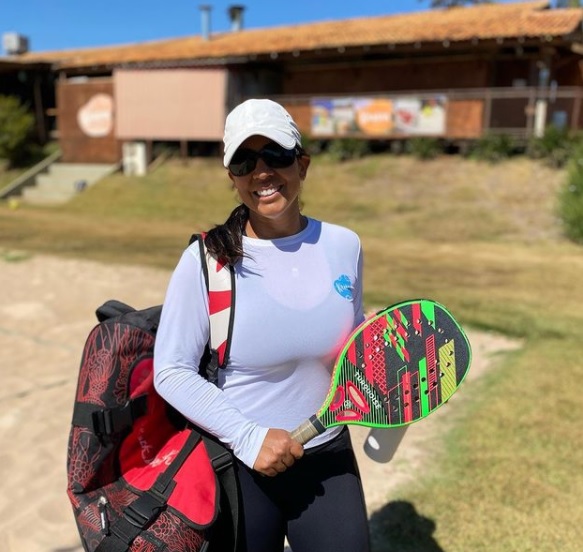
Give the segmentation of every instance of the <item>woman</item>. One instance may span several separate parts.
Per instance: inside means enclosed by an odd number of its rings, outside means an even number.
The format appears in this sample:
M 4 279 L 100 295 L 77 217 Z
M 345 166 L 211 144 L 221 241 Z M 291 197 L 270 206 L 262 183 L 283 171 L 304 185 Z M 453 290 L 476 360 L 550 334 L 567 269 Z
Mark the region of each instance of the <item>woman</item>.
M 198 374 L 198 362 L 208 338 L 208 307 L 198 248 L 190 246 L 183 254 L 170 281 L 157 336 L 155 355 L 155 381 L 158 392 L 185 416 L 221 440 L 233 451 L 237 466 L 243 510 L 243 538 L 248 552 L 275 552 L 283 550 L 286 535 L 294 552 L 366 552 L 369 548 L 368 527 L 360 477 L 346 428 L 333 428 L 309 442 L 304 449 L 289 433 L 319 409 L 328 392 L 333 360 L 352 329 L 363 320 L 362 295 L 362 256 L 359 238 L 350 230 L 313 219 L 301 214 L 299 196 L 310 165 L 310 157 L 301 147 L 301 136 L 293 119 L 282 106 L 269 100 L 252 99 L 236 107 L 227 117 L 224 136 L 224 165 L 241 201 L 226 222 L 207 233 L 206 246 L 215 256 L 232 264 L 236 273 L 235 319 L 228 366 L 220 371 L 218 387 L 211 384 Z

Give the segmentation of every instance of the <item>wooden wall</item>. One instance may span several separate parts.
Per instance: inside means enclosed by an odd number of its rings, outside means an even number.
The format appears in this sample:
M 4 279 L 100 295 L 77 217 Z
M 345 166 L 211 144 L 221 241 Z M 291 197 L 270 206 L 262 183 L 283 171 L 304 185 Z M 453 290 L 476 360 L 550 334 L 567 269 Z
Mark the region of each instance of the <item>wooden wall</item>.
M 60 146 L 63 154 L 62 161 L 72 163 L 115 163 L 121 160 L 121 144 L 115 137 L 113 82 L 112 78 L 101 78 L 84 81 L 58 81 L 57 86 L 57 127 Z
M 289 69 L 285 75 L 283 94 L 289 95 L 310 94 L 315 95 L 324 94 L 362 94 L 368 92 L 375 93 L 388 92 L 392 93 L 405 90 L 439 90 L 488 87 L 489 66 L 487 61 L 472 59 L 457 61 L 419 61 L 403 60 L 357 64 L 357 62 L 336 67 L 332 65 L 325 67 L 317 66 Z
M 463 59 L 451 61 L 396 60 L 340 67 L 330 66 L 328 70 L 307 67 L 290 70 L 285 77 L 285 95 L 329 94 L 337 96 L 340 91 L 347 96 L 370 93 L 375 94 L 383 93 L 394 94 L 400 91 L 415 92 L 428 91 L 465 90 L 487 87 L 492 77 L 490 62 L 478 59 Z M 449 100 L 447 104 L 447 126 L 445 136 L 449 138 L 477 138 L 482 134 L 484 111 L 484 101 L 476 99 Z M 304 133 L 309 135 L 311 111 L 308 100 L 298 102 L 294 101 L 286 106 Z M 387 136 L 387 138 L 397 138 L 397 136 Z

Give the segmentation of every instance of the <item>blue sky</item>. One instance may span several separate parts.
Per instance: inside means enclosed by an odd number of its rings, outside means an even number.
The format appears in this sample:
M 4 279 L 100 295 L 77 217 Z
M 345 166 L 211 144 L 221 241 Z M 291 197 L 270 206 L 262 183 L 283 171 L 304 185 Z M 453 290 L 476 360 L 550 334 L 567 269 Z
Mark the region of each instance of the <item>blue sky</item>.
M 234 4 L 245 5 L 244 28 L 268 27 L 311 22 L 427 10 L 430 0 L 248 0 L 244 1 L 192 0 L 95 0 L 91 2 L 84 0 L 0 0 L 0 34 L 7 32 L 17 32 L 28 37 L 31 51 L 57 50 L 130 43 L 184 36 L 201 34 L 201 15 L 199 7 L 202 3 L 211 5 L 211 31 L 229 31 L 228 7 Z M 506 3 L 512 0 L 497 0 Z

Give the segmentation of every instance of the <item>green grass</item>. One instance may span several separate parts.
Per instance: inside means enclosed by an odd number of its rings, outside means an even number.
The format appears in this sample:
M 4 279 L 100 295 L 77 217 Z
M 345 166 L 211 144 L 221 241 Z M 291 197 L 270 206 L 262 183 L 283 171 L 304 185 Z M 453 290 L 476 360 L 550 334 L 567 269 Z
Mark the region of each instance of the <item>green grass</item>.
M 529 342 L 525 349 L 511 355 L 499 369 L 464 389 L 467 410 L 463 419 L 447 437 L 447 446 L 439 463 L 439 470 L 412 488 L 403 488 L 392 498 L 416 505 L 418 515 L 434 520 L 436 525 L 432 536 L 445 551 L 501 551 L 581 550 L 580 527 L 583 520 L 583 511 L 578 498 L 583 490 L 583 480 L 579 475 L 583 467 L 583 460 L 579 454 L 581 401 L 572 385 L 583 376 L 583 370 L 577 360 L 583 349 L 580 345 L 566 348 L 572 341 L 551 339 L 537 342 Z M 392 550 L 429 552 L 437 549 L 418 546 L 422 539 L 405 539 L 398 535 L 377 548 L 379 552 Z M 391 521 L 385 518 L 376 522 L 382 527 Z
M 0 160 L 0 190 L 7 186 L 14 180 L 20 176 L 24 171 L 23 169 L 16 169 L 12 168 L 8 169 L 7 166 L 7 162 L 3 160 Z
M 557 193 L 566 174 L 522 157 L 494 165 L 447 156 L 421 163 L 409 157 L 381 155 L 340 164 L 324 157 L 314 158 L 302 197 L 305 214 L 353 227 L 361 236 L 365 252 L 365 301 L 370 308 L 421 295 L 443 302 L 468 327 L 491 330 L 524 339 L 524 348 L 507 355 L 483 376 L 464 385 L 463 413 L 457 416 L 431 469 L 424 469 L 415 484 L 401 487 L 373 517 L 375 552 L 520 552 L 556 550 L 578 552 L 583 548 L 580 528 L 583 523 L 583 458 L 581 454 L 583 403 L 577 386 L 583 377 L 583 342 L 579 336 L 583 325 L 583 250 L 563 239 L 555 214 Z M 0 205 L 0 249 L 4 255 L 30 251 L 88 258 L 114 263 L 146 264 L 172 269 L 191 234 L 223 221 L 237 201 L 218 159 L 183 162 L 171 161 L 144 178 L 125 178 L 118 174 L 91 188 L 63 207 L 51 208 Z

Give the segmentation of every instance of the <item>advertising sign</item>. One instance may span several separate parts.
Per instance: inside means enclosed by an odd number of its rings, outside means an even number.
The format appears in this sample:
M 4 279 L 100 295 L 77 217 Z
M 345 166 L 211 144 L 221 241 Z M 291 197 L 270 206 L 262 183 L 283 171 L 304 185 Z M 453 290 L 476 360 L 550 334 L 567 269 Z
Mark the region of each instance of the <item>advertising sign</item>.
M 89 101 L 80 108 L 77 114 L 77 121 L 80 128 L 86 135 L 93 138 L 106 136 L 110 134 L 113 128 L 113 114 L 114 104 L 112 96 L 108 94 L 99 93 L 91 97 Z
M 352 136 L 389 137 L 410 135 L 429 136 L 444 135 L 446 128 L 446 97 L 437 95 L 432 97 L 412 97 L 338 98 L 316 98 L 311 101 L 311 131 L 314 136 Z

